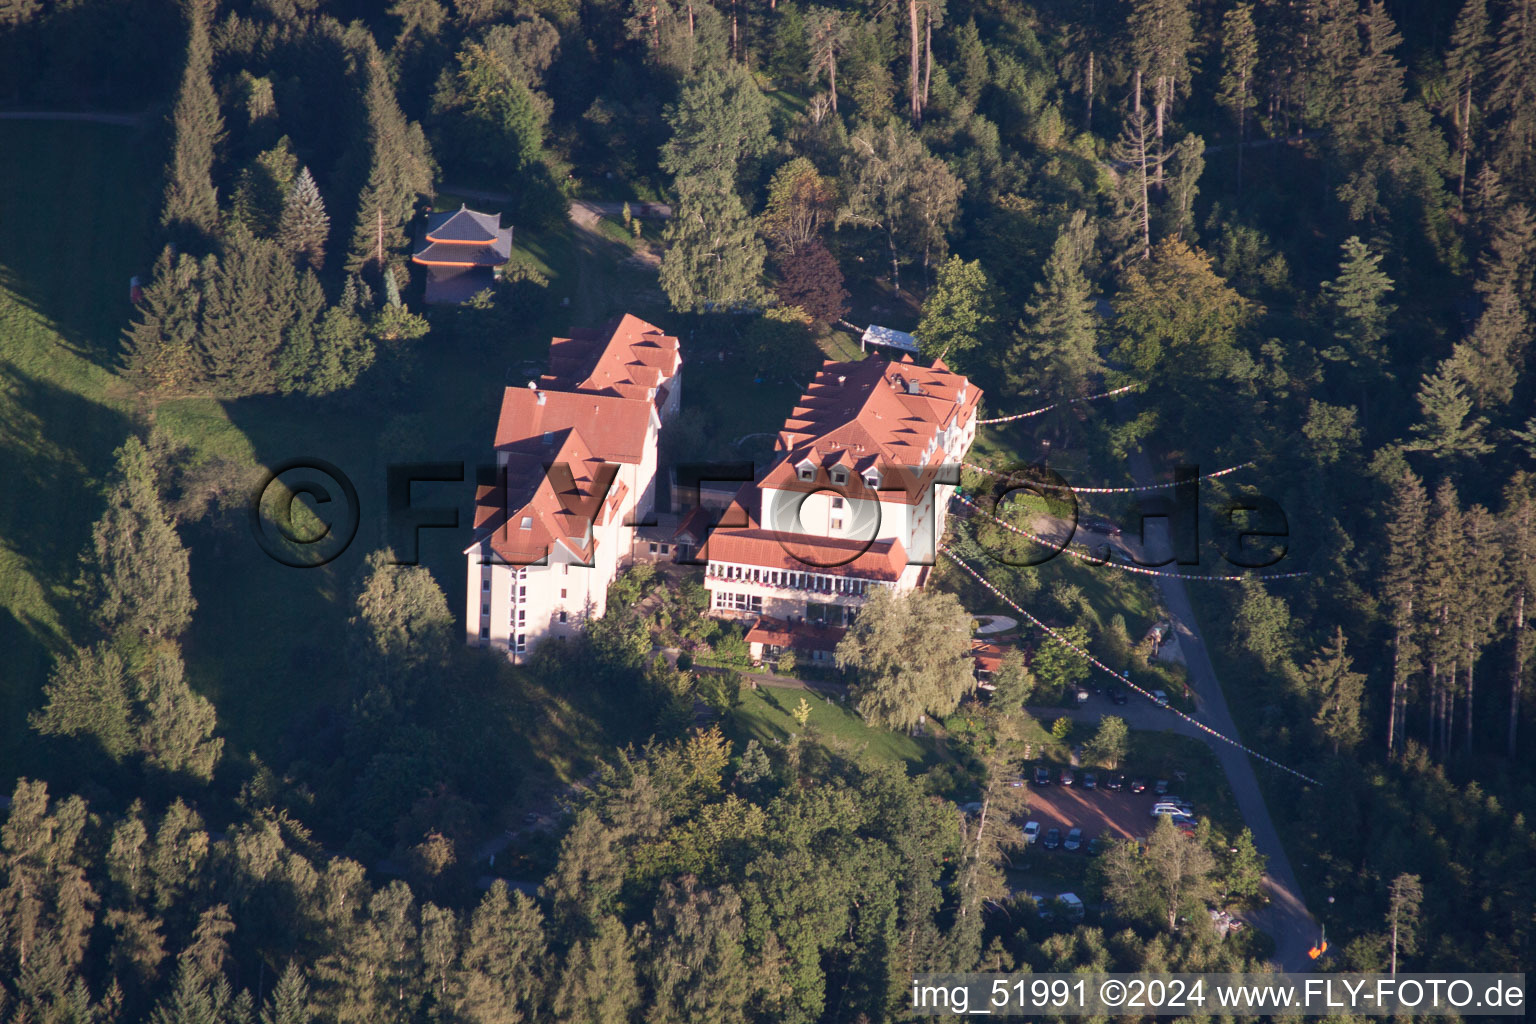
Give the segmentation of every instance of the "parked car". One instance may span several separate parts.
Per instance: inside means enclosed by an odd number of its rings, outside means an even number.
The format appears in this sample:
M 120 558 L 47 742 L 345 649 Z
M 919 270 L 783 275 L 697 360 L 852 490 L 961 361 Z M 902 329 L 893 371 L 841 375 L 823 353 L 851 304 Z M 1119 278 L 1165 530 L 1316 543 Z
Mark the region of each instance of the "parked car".
M 1091 698 L 1088 690 L 1084 688 L 1078 688 L 1075 695 L 1076 702 L 1081 705 L 1085 703 Z
M 1075 780 L 1075 774 L 1071 768 L 1064 767 L 1060 769 L 1058 777 L 1058 783 L 1063 786 L 1070 786 L 1074 784 Z
M 1138 794 L 1145 792 L 1146 788 L 1146 782 L 1140 778 L 1133 778 L 1130 783 L 1130 792 Z
M 1063 844 L 1065 849 L 1069 851 L 1074 851 L 1080 849 L 1082 845 L 1082 828 L 1074 827 L 1068 833 Z
M 1087 853 L 1091 856 L 1097 856 L 1107 849 L 1110 841 L 1106 836 L 1102 835 L 1091 838 L 1087 845 Z
M 1032 845 L 1039 839 L 1041 828 L 1039 821 L 1029 821 L 1024 826 L 1022 831 L 1024 842 L 1028 845 Z
M 1044 848 L 1049 850 L 1058 848 L 1061 844 L 1061 833 L 1059 828 L 1052 828 L 1047 831 L 1043 841 Z
M 1169 782 L 1165 779 L 1159 779 L 1155 781 L 1154 790 L 1155 794 L 1161 796 L 1167 794 L 1169 789 Z
M 1152 697 L 1157 705 L 1165 708 L 1169 706 L 1169 699 L 1165 691 L 1159 689 L 1152 692 Z
M 1124 788 L 1126 781 L 1125 775 L 1121 773 L 1111 773 L 1105 783 L 1106 788 L 1112 791 L 1119 791 Z
M 1042 765 L 1036 767 L 1034 775 L 1034 784 L 1038 786 L 1050 785 L 1050 771 L 1048 767 Z
M 1116 524 L 1104 518 L 1092 517 L 1082 521 L 1082 526 L 1090 531 L 1111 537 L 1117 537 L 1122 535 L 1122 528 Z
M 1110 693 L 1112 701 L 1116 705 L 1124 705 L 1128 703 L 1129 697 L 1124 688 L 1120 687 L 1113 687 Z
M 1096 790 L 1098 781 L 1096 772 L 1088 772 L 1083 775 L 1082 786 L 1085 790 Z

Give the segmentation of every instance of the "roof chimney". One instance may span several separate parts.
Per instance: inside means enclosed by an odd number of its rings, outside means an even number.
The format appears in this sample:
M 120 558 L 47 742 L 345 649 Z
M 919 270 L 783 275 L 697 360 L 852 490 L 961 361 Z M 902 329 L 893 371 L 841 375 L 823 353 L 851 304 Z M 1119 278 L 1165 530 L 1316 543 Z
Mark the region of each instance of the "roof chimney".
M 545 404 L 546 398 L 545 392 L 541 390 L 535 390 L 537 404 L 541 406 Z
M 529 380 L 526 385 L 528 389 L 532 390 L 536 390 L 537 386 L 535 381 Z
M 847 379 L 845 375 L 839 375 L 837 379 L 839 385 L 844 385 Z

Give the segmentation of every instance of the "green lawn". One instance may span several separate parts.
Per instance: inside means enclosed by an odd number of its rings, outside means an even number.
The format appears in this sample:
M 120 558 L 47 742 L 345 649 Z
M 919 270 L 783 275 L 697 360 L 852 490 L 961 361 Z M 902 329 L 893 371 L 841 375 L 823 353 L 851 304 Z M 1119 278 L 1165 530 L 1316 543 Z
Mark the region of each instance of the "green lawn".
M 78 571 L 77 558 L 101 509 L 100 482 L 111 465 L 111 454 L 132 429 L 131 407 L 112 388 L 119 333 L 129 314 L 129 277 L 147 273 L 154 251 L 147 243 L 158 202 L 158 159 L 132 129 L 87 124 L 11 121 L 0 123 L 0 475 L 0 651 L 5 652 L 0 699 L 0 775 L 14 771 L 28 742 L 25 715 L 35 705 L 53 658 L 82 624 L 67 592 Z
M 0 465 L 7 484 L 0 492 L 0 649 L 6 654 L 0 690 L 0 776 L 17 770 L 33 746 L 25 723 L 57 652 L 90 635 L 69 591 L 101 504 L 99 486 L 111 467 L 111 453 L 144 418 L 113 377 L 121 331 L 129 320 L 128 277 L 148 274 L 153 261 L 162 156 L 130 130 L 96 125 L 0 122 Z M 303 457 L 325 458 L 349 476 L 358 489 L 362 523 L 356 540 L 342 557 L 319 569 L 294 569 L 272 562 L 256 547 L 240 514 L 218 527 L 204 523 L 184 526 L 198 611 L 185 641 L 189 680 L 215 702 L 231 754 L 255 750 L 271 763 L 286 763 L 283 738 L 317 704 L 342 692 L 349 667 L 346 638 L 358 573 L 366 553 L 389 542 L 385 512 L 386 466 L 399 460 L 465 462 L 469 474 L 487 460 L 502 387 L 531 363 L 543 368 L 550 336 L 587 321 L 558 298 L 576 295 L 581 257 L 566 224 L 550 232 L 519 231 L 516 246 L 550 281 L 550 300 L 510 336 L 478 341 L 454 337 L 452 310 L 433 311 L 434 330 L 399 376 L 358 392 L 317 399 L 286 397 L 223 402 L 201 399 L 166 402 L 155 410 L 155 422 L 195 450 L 254 466 Z M 426 530 L 419 551 L 455 608 L 463 600 L 463 531 Z M 413 500 L 417 506 L 455 507 L 467 528 L 472 490 L 468 484 L 416 484 Z M 530 757 L 551 761 L 529 741 Z M 552 762 L 557 775 L 575 766 Z
M 864 751 L 878 759 L 904 762 L 915 772 L 946 759 L 938 743 L 931 738 L 918 739 L 902 733 L 870 726 L 849 709 L 815 693 L 794 687 L 760 685 L 756 690 L 744 688 L 741 703 L 732 713 L 726 725 L 727 735 L 741 744 L 752 738 L 764 743 L 777 743 L 802 730 L 790 713 L 804 697 L 812 707 L 807 726 L 834 746 L 841 744 L 851 751 Z

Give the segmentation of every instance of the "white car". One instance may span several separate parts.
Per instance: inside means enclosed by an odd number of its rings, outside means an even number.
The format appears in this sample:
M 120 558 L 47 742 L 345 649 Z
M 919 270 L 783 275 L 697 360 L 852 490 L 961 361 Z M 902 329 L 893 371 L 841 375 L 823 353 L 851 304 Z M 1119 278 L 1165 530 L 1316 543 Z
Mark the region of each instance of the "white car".
M 1028 845 L 1032 845 L 1037 842 L 1041 832 L 1041 827 L 1039 822 L 1033 820 L 1026 823 L 1022 831 L 1024 842 Z

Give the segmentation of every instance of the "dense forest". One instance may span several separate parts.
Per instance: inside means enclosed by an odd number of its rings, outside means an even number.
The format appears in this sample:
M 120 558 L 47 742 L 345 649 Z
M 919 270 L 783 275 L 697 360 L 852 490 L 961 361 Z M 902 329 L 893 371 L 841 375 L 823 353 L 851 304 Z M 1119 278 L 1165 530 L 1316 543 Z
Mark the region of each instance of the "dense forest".
M 31 1022 L 850 1021 L 899 1020 L 909 974 L 924 970 L 1257 970 L 1265 940 L 1203 928 L 1206 905 L 1252 906 L 1260 867 L 1248 838 L 1201 828 L 1191 854 L 1169 828 L 1105 856 L 1095 870 L 1105 909 L 1085 923 L 1044 916 L 1004 884 L 1022 702 L 1041 684 L 1079 679 L 1047 645 L 1032 672 L 1015 663 L 989 705 L 948 697 L 960 759 L 950 770 L 911 774 L 808 731 L 781 745 L 738 744 L 694 724 L 695 705 L 733 699 L 652 657 L 651 629 L 632 609 L 657 584 L 630 577 L 590 634 L 514 668 L 460 647 L 443 580 L 377 552 L 350 586 L 349 665 L 267 759 L 225 745 L 220 708 L 189 679 L 182 645 L 200 629 L 187 549 L 239 515 L 247 466 L 191 458 L 154 425 L 156 404 L 178 398 L 409 404 L 414 371 L 440 337 L 495 338 L 556 307 L 538 270 L 514 261 L 501 284 L 452 314 L 424 313 L 406 261 L 415 224 L 443 183 L 509 192 L 518 231 L 563 224 L 572 196 L 667 201 L 658 282 L 678 334 L 724 320 L 765 364 L 797 363 L 854 306 L 909 320 L 926 350 L 984 382 L 992 417 L 1135 382 L 1130 414 L 1086 417 L 1067 406 L 993 446 L 1085 452 L 1107 473 L 1138 449 L 1211 466 L 1257 461 L 1256 485 L 1290 515 L 1289 583 L 1246 582 L 1200 608 L 1246 742 L 1322 781 L 1266 783 L 1311 904 L 1328 897 L 1332 968 L 1518 970 L 1532 961 L 1536 912 L 1536 790 L 1529 775 L 1536 604 L 1536 0 L 1035 0 L 398 0 L 385 11 L 346 0 L 0 1 L 0 100 L 14 107 L 149 109 L 163 126 L 164 178 L 153 269 L 121 342 L 117 375 L 144 415 L 119 451 L 92 535 L 78 537 L 77 622 L 29 721 L 40 745 L 16 782 L 0 837 L 0 1019 Z M 495 881 L 478 852 L 528 765 L 496 724 L 562 714 L 603 741 L 604 765 L 564 794 L 557 830 L 504 855 Z M 662 597 L 671 629 L 737 647 L 688 592 Z M 1129 647 L 1058 602 L 1050 618 L 1089 648 Z M 1045 602 L 1038 569 L 1005 571 L 1018 599 Z M 953 804 L 977 793 L 992 810 L 978 821 Z

